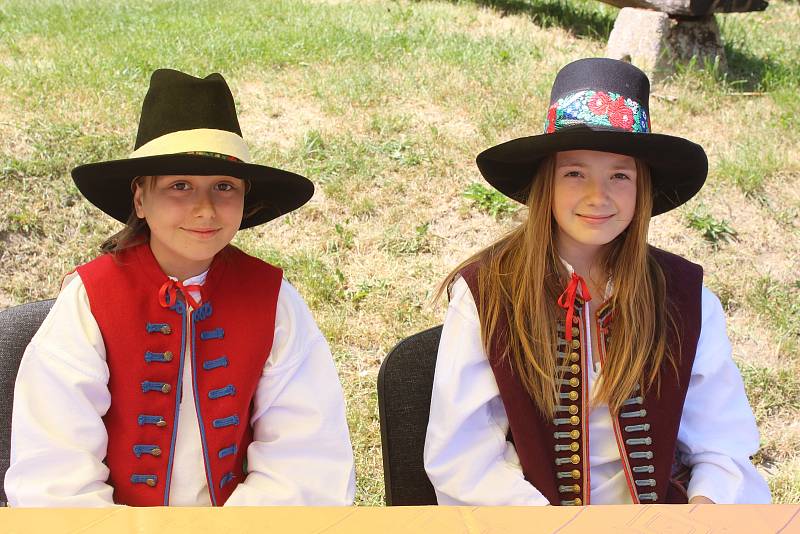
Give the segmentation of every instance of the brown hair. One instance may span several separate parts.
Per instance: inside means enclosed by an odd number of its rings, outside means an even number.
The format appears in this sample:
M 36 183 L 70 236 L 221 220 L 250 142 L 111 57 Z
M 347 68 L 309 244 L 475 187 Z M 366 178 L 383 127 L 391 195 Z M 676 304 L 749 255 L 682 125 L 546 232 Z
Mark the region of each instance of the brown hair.
M 99 250 L 103 253 L 115 253 L 123 250 L 149 241 L 150 234 L 150 230 L 145 219 L 138 217 L 132 201 L 131 208 L 131 212 L 127 220 L 123 229 L 108 238 L 101 245 Z M 154 176 L 140 176 L 133 179 L 131 183 L 131 190 L 135 190 L 136 187 L 146 187 L 151 190 L 155 185 Z
M 470 257 L 451 272 L 439 288 L 438 295 L 451 288 L 463 268 L 478 263 L 478 310 L 484 347 L 488 355 L 493 336 L 502 333 L 497 329 L 502 316 L 507 322 L 505 356 L 542 415 L 553 417 L 558 400 L 557 378 L 564 378 L 564 371 L 556 372 L 557 323 L 563 323 L 563 312 L 555 304 L 567 283 L 567 273 L 560 261 L 555 244 L 556 225 L 552 212 L 555 157 L 551 155 L 541 162 L 532 181 L 527 204 L 529 212 L 525 222 L 494 243 Z M 665 283 L 662 269 L 648 253 L 647 234 L 652 206 L 652 191 L 649 168 L 637 159 L 637 190 L 634 216 L 628 227 L 610 243 L 599 263 L 614 281 L 611 297 L 613 334 L 607 347 L 607 355 L 593 401 L 607 404 L 615 414 L 639 382 L 645 391 L 657 383 L 658 370 L 666 357 L 677 368 L 666 344 L 668 313 L 661 304 L 665 300 Z

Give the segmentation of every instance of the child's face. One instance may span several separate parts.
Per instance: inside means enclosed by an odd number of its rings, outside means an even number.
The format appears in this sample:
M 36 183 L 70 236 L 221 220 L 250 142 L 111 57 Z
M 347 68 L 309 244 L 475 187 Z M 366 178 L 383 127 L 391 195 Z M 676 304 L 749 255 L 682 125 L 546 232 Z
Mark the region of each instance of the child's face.
M 243 180 L 227 176 L 170 175 L 148 178 L 154 182 L 145 184 L 137 183 L 134 192 L 134 206 L 138 217 L 146 219 L 151 232 L 150 245 L 154 255 L 165 273 L 182 280 L 201 273 L 208 268 L 214 256 L 229 243 L 239 228 L 243 215 L 245 184 Z
M 557 225 L 557 236 L 559 244 L 580 250 L 595 249 L 610 242 L 626 229 L 633 217 L 636 203 L 637 180 L 636 163 L 633 157 L 609 153 L 585 150 L 564 151 L 556 154 L 552 209 Z

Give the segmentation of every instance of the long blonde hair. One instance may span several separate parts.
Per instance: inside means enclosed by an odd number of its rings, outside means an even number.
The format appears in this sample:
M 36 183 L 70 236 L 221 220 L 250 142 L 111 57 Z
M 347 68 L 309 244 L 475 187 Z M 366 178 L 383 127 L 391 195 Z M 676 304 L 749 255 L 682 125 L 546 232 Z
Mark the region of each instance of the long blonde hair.
M 439 289 L 439 295 L 453 286 L 463 268 L 478 263 L 478 310 L 484 347 L 488 355 L 494 335 L 504 335 L 505 356 L 542 415 L 552 418 L 558 401 L 557 378 L 564 378 L 564 371 L 557 372 L 557 324 L 564 321 L 563 312 L 555 303 L 567 284 L 567 274 L 559 259 L 555 244 L 555 224 L 552 209 L 555 156 L 549 156 L 540 163 L 532 182 L 527 204 L 529 212 L 525 222 L 494 243 L 465 260 L 448 275 Z M 612 414 L 619 410 L 623 401 L 632 394 L 638 382 L 645 391 L 657 384 L 658 371 L 666 357 L 677 371 L 674 359 L 668 350 L 666 333 L 669 314 L 665 307 L 665 280 L 662 270 L 648 252 L 647 236 L 652 206 L 652 189 L 648 165 L 636 160 L 637 190 L 634 216 L 629 226 L 606 247 L 599 264 L 613 279 L 613 290 L 610 300 L 613 317 L 610 327 L 613 331 L 607 347 L 607 354 L 593 402 L 608 404 Z M 501 318 L 506 319 L 507 331 L 499 331 Z

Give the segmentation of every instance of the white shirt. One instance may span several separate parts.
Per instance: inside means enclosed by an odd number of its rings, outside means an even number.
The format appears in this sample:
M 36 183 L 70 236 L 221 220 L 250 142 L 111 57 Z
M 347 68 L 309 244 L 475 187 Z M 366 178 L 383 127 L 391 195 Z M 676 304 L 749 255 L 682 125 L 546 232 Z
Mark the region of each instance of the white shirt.
M 509 424 L 494 376 L 481 342 L 480 324 L 474 300 L 465 281 L 459 278 L 453 286 L 438 353 L 424 455 L 425 469 L 435 489 L 439 505 L 547 505 L 547 499 L 524 478 L 514 446 L 506 440 Z M 689 497 L 703 495 L 718 503 L 767 503 L 771 500 L 768 486 L 748 459 L 759 447 L 759 435 L 738 370 L 731 357 L 731 348 L 726 334 L 724 315 L 718 299 L 703 286 L 701 331 L 678 433 L 677 446 L 681 461 L 693 469 L 688 489 Z M 595 504 L 622 504 L 631 502 L 620 464 L 619 452 L 614 440 L 608 406 L 597 405 L 592 411 L 589 418 L 591 502 Z M 590 373 L 590 388 L 596 379 L 596 373 Z
M 102 336 L 91 311 L 86 290 L 78 274 L 67 279 L 52 309 L 24 353 L 17 377 L 12 417 L 11 462 L 4 481 L 10 506 L 91 507 L 112 505 L 112 487 L 105 483 L 109 472 L 103 461 L 106 455 L 107 435 L 102 419 L 112 402 L 108 388 L 109 373 Z M 284 279 L 279 292 L 272 349 L 255 392 L 252 418 L 253 440 L 247 451 L 248 475 L 235 489 L 225 506 L 264 505 L 348 505 L 353 503 L 355 485 L 353 456 L 347 427 L 343 393 L 328 345 L 298 292 Z M 184 372 L 184 383 L 170 495 L 171 505 L 202 506 L 210 504 L 190 373 Z M 184 283 L 202 283 L 205 274 Z

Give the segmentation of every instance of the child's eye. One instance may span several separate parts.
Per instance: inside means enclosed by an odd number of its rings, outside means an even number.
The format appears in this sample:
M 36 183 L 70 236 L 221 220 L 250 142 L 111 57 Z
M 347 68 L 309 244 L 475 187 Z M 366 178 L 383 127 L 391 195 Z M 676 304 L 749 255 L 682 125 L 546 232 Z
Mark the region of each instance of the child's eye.
M 630 178 L 627 174 L 623 173 L 617 173 L 612 176 L 612 179 L 625 180 L 630 180 Z
M 189 189 L 190 187 L 188 183 L 184 182 L 176 182 L 171 185 L 171 188 L 180 191 L 184 191 Z
M 234 190 L 235 188 L 233 184 L 226 182 L 221 182 L 216 185 L 216 188 L 220 191 L 226 192 Z
M 581 177 L 582 175 L 580 171 L 575 170 L 573 171 L 569 171 L 565 173 L 565 176 L 568 177 Z

